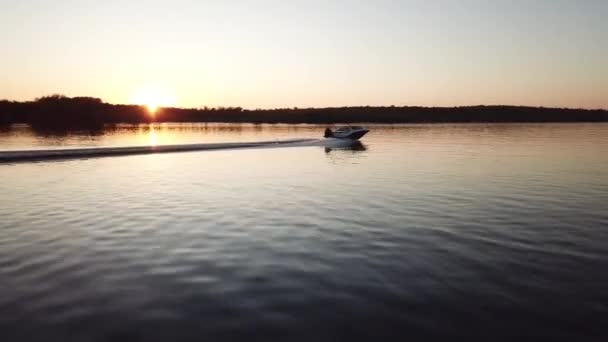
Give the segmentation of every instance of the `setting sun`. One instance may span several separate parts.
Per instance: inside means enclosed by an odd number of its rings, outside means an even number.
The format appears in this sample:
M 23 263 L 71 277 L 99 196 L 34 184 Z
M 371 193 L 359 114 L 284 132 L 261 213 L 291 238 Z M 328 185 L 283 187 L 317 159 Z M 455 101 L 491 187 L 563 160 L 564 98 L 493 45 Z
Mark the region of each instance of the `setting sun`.
M 145 105 L 148 111 L 152 114 L 154 114 L 158 108 L 159 106 L 159 105 L 153 102 L 148 102 L 150 103 L 146 103 Z
M 161 107 L 171 106 L 174 105 L 174 100 L 169 91 L 165 89 L 158 87 L 142 87 L 136 92 L 134 94 L 131 99 L 131 103 L 145 106 L 152 115 Z

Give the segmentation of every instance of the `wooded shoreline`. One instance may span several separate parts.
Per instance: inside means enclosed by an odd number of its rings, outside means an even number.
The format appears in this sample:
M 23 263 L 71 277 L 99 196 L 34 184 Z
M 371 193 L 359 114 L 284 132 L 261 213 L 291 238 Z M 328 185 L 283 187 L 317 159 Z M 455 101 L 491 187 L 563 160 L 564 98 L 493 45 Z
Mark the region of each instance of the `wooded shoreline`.
M 90 129 L 103 128 L 105 124 L 167 122 L 215 122 L 238 123 L 299 123 L 326 124 L 355 122 L 362 123 L 466 123 L 485 122 L 489 123 L 502 122 L 608 122 L 608 110 L 599 109 L 595 110 L 581 109 L 511 106 L 474 106 L 452 107 L 378 106 L 315 108 L 246 109 L 240 107 L 198 108 L 184 108 L 166 107 L 157 109 L 153 114 L 144 106 L 105 103 L 101 99 L 90 97 L 69 97 L 53 95 L 26 102 L 0 100 L 0 125 L 28 124 L 35 128 L 46 129 Z

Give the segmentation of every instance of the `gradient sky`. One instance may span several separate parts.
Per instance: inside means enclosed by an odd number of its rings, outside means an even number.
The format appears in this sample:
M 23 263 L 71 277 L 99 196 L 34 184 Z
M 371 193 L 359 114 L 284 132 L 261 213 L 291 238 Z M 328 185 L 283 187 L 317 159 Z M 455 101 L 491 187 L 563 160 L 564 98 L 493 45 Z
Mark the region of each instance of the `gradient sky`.
M 113 103 L 129 103 L 139 96 L 157 96 L 177 106 L 242 106 L 247 108 L 340 106 L 345 105 L 411 105 L 440 106 L 490 104 L 534 105 L 568 107 L 608 108 L 608 0 L 541 0 L 349 1 L 182 1 L 89 0 L 21 1 L 0 0 L 0 98 L 24 100 L 55 93 L 73 96 L 96 96 Z

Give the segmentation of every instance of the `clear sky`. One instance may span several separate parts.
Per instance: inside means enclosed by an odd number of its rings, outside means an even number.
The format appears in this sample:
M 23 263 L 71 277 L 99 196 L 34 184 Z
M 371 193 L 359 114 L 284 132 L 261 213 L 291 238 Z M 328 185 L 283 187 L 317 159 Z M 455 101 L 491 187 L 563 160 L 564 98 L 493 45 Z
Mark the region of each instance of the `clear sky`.
M 422 0 L 278 1 L 216 1 L 56 0 L 52 1 L 0 0 L 0 99 L 24 100 L 55 93 L 71 96 L 96 96 L 113 103 L 127 103 L 153 99 L 164 104 L 190 107 L 209 106 L 242 106 L 247 108 L 340 106 L 345 105 L 409 105 L 442 106 L 488 104 L 534 105 L 568 107 L 608 108 L 608 0 L 482 0 L 426 1 Z

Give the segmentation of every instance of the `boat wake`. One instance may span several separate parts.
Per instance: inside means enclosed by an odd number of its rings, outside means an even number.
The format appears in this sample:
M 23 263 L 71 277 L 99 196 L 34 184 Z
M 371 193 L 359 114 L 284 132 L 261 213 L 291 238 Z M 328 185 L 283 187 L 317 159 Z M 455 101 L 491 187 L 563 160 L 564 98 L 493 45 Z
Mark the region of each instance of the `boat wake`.
M 167 145 L 147 146 L 109 147 L 33 150 L 0 151 L 0 163 L 5 163 L 58 160 L 133 155 L 161 153 L 184 152 L 233 149 L 264 148 L 318 146 L 328 148 L 346 148 L 358 141 L 345 139 L 326 138 L 324 139 L 298 139 L 252 142 L 230 142 L 214 143 Z

